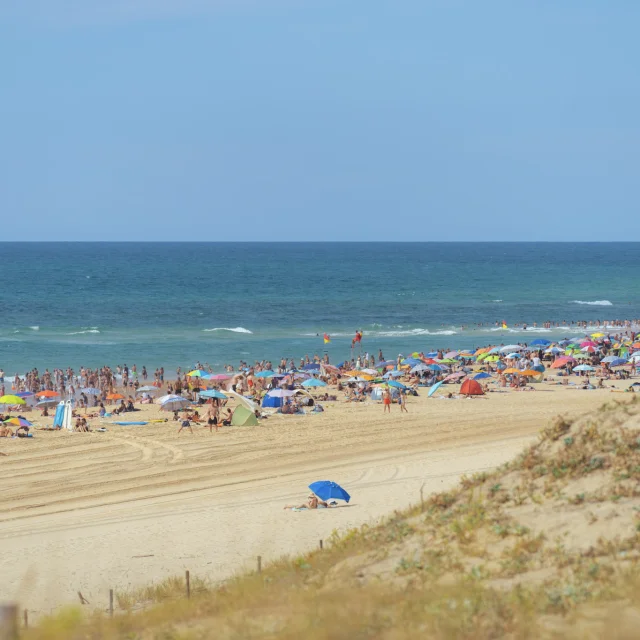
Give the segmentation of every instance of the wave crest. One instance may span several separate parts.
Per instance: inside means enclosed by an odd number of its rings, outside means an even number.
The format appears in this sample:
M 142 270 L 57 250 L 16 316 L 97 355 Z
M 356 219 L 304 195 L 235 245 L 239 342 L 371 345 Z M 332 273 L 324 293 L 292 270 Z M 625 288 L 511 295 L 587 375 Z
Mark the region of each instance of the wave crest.
M 227 331 L 237 333 L 252 334 L 253 332 L 243 327 L 236 327 L 234 328 L 219 328 L 203 329 L 204 332 Z
M 613 303 L 607 300 L 585 301 L 578 300 L 574 300 L 570 302 L 573 303 L 582 305 L 599 306 L 613 306 Z
M 90 334 L 99 334 L 100 332 L 99 330 L 95 329 L 89 329 L 87 330 L 78 331 L 74 332 L 66 333 L 66 335 L 71 335 Z

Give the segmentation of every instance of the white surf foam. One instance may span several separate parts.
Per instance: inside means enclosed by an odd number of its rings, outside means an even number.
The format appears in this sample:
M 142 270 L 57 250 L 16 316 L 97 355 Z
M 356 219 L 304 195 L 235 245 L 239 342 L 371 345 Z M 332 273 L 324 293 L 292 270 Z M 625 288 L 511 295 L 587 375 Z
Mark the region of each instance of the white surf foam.
M 40 329 L 40 327 L 38 326 L 30 326 L 29 328 L 34 331 L 39 331 Z
M 245 328 L 241 327 L 237 327 L 233 328 L 219 328 L 203 329 L 204 332 L 227 331 L 237 333 L 252 334 L 253 332 Z
M 607 300 L 585 301 L 578 300 L 574 300 L 570 302 L 573 303 L 582 305 L 597 306 L 613 306 L 613 303 Z
M 90 334 L 99 334 L 100 332 L 99 330 L 95 329 L 91 329 L 85 330 L 67 333 L 65 334 L 67 335 L 71 335 Z

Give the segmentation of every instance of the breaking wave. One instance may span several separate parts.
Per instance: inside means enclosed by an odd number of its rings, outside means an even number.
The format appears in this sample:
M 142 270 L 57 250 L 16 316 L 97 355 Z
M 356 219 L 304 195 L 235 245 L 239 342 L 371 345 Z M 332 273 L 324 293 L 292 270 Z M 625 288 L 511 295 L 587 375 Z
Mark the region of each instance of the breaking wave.
M 40 329 L 40 327 L 36 325 L 37 326 L 30 326 L 29 328 L 34 331 L 39 331 Z
M 92 328 L 92 329 L 85 330 L 67 333 L 66 335 L 71 335 L 90 334 L 98 334 L 101 332 L 97 329 Z
M 227 331 L 237 333 L 252 334 L 253 332 L 243 327 L 236 327 L 234 328 L 219 328 L 203 329 L 204 332 Z
M 599 306 L 613 306 L 613 303 L 607 300 L 586 301 L 574 300 L 570 302 L 573 303 L 582 305 Z

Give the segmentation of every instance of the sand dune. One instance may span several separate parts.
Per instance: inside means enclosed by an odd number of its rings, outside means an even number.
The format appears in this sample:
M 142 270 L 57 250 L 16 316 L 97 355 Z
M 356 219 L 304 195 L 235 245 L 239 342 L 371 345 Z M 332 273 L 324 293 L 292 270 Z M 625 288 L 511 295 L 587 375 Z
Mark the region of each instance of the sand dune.
M 17 599 L 36 614 L 77 599 L 79 589 L 93 605 L 106 606 L 108 589 L 133 587 L 189 569 L 196 575 L 219 580 L 253 564 L 257 554 L 267 561 L 282 554 L 302 551 L 329 537 L 332 531 L 360 525 L 418 500 L 421 486 L 426 494 L 453 485 L 461 474 L 492 468 L 514 456 L 550 418 L 560 413 L 574 415 L 590 410 L 613 397 L 609 391 L 584 391 L 541 385 L 536 392 L 491 393 L 484 398 L 444 401 L 421 397 L 408 400 L 409 414 L 384 416 L 380 405 L 326 404 L 326 413 L 303 416 L 273 416 L 256 427 L 230 427 L 211 434 L 200 426 L 178 435 L 176 422 L 126 428 L 105 423 L 108 433 L 73 434 L 38 431 L 33 439 L 0 439 L 0 481 L 0 542 L 3 552 L 0 600 Z M 337 509 L 297 513 L 282 510 L 285 503 L 303 501 L 310 481 L 329 478 L 344 484 L 354 497 L 350 505 Z M 135 419 L 163 416 L 152 406 L 135 415 Z

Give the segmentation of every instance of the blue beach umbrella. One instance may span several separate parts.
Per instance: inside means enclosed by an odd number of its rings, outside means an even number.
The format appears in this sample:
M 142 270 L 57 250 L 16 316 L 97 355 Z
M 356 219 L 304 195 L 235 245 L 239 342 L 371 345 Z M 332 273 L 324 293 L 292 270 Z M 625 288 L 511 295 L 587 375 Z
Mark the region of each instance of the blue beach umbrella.
M 100 395 L 101 393 L 100 389 L 94 388 L 84 388 L 80 390 L 81 392 L 87 395 Z
M 437 364 L 431 364 L 426 366 L 432 371 L 442 371 L 444 370 L 442 366 Z
M 323 480 L 325 481 L 317 481 L 309 485 L 309 489 L 317 496 L 321 499 L 325 501 L 336 499 L 343 500 L 349 503 L 350 499 L 350 496 L 344 488 L 332 481 Z
M 534 340 L 530 343 L 531 345 L 532 346 L 549 346 L 551 343 L 551 341 L 545 339 L 539 338 Z
M 407 389 L 408 387 L 397 381 L 393 380 L 389 380 L 385 383 L 389 386 L 401 389 Z
M 17 396 L 24 399 L 25 398 L 35 395 L 33 392 L 25 391 L 21 392 L 19 392 L 15 394 Z
M 481 372 L 472 377 L 475 380 L 483 379 L 487 378 L 491 378 L 492 377 L 489 373 L 483 372 Z
M 400 377 L 404 375 L 404 371 L 392 370 L 383 375 L 383 378 L 385 378 Z
M 307 371 L 311 371 L 315 370 L 319 371 L 320 369 L 320 364 L 316 363 L 309 363 L 302 367 L 302 370 Z
M 421 363 L 423 362 L 419 359 L 411 357 L 407 358 L 406 358 L 400 362 L 404 365 L 409 365 L 413 366 Z
M 200 392 L 199 395 L 202 398 L 208 398 L 227 399 L 227 396 L 221 392 L 215 389 L 210 389 L 212 390 L 208 390 Z
M 323 387 L 327 386 L 327 384 L 321 380 L 313 378 L 310 379 L 306 380 L 302 383 L 303 388 L 304 387 Z
M 255 377 L 263 378 L 274 377 L 275 374 L 276 373 L 270 370 L 266 370 L 268 371 L 262 371 L 255 373 Z
M 380 368 L 396 364 L 396 362 L 391 360 L 388 360 L 384 361 L 379 361 L 375 366 L 376 368 Z
M 580 365 L 574 368 L 573 371 L 594 371 L 595 369 L 594 367 L 584 364 L 585 365 Z
M 439 388 L 443 383 L 443 381 L 440 381 L 430 387 L 428 394 L 428 397 L 431 397 Z

